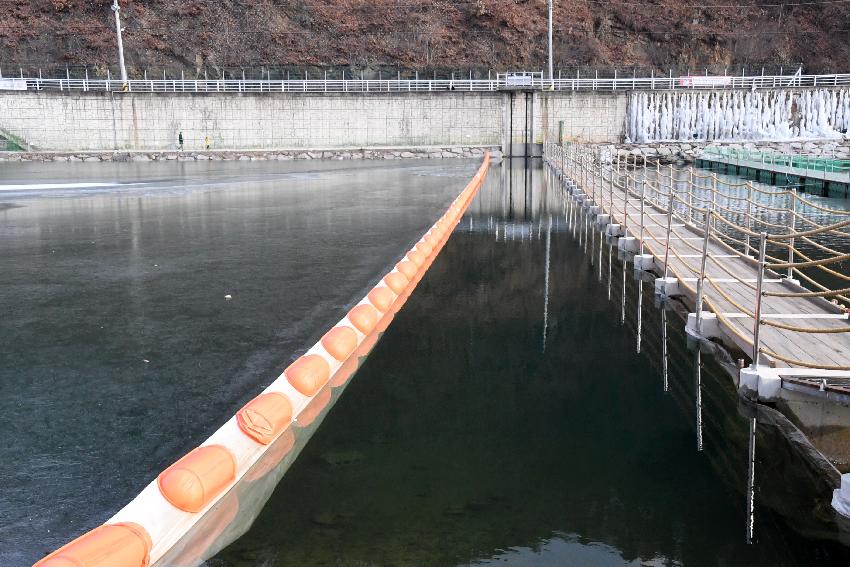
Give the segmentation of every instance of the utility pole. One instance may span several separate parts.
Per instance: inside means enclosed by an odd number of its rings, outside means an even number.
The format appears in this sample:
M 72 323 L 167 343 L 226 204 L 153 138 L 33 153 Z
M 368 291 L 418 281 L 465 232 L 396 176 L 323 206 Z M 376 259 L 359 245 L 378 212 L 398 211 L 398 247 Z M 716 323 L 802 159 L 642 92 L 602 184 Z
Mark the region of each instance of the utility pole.
M 554 88 L 553 54 L 553 0 L 548 0 L 548 64 L 549 76 L 551 84 Z
M 122 88 L 126 89 L 128 80 L 124 57 L 122 34 L 122 30 L 120 18 L 120 8 L 117 0 L 113 0 L 112 9 L 115 15 L 118 48 L 120 72 L 122 83 Z

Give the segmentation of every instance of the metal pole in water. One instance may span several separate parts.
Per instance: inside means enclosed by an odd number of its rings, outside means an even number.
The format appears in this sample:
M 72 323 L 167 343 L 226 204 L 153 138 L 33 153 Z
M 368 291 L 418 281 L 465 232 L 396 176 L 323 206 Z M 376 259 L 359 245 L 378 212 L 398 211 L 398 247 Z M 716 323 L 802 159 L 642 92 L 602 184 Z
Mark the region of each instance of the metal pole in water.
M 120 20 L 120 7 L 117 0 L 113 0 L 112 9 L 115 15 L 118 49 L 120 73 L 121 73 L 122 86 L 126 85 L 128 80 L 124 56 L 121 21 Z

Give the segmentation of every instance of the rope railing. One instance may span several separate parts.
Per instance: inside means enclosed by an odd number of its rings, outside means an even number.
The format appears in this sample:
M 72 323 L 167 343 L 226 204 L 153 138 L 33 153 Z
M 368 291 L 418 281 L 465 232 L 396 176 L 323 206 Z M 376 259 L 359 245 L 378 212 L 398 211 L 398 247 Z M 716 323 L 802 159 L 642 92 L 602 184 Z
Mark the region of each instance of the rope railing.
M 791 319 L 803 319 L 817 309 L 796 302 L 815 302 L 824 313 L 846 313 L 850 304 L 850 287 L 835 286 L 836 282 L 850 282 L 850 275 L 841 270 L 842 263 L 850 261 L 850 211 L 825 206 L 799 195 L 795 188 L 767 189 L 750 182 L 738 183 L 722 179 L 716 173 L 704 175 L 690 167 L 677 174 L 673 166 L 648 168 L 646 163 L 637 164 L 637 155 L 603 162 L 601 152 L 575 144 L 547 144 L 546 155 L 580 186 L 585 195 L 611 214 L 611 222 L 619 222 L 622 229 L 638 237 L 642 254 L 646 242 L 657 243 L 649 249 L 656 258 L 663 255 L 665 276 L 671 272 L 696 299 L 698 326 L 702 307 L 713 311 L 725 328 L 752 348 L 753 365 L 761 364 L 761 354 L 777 361 L 801 367 L 850 370 L 850 365 L 837 365 L 827 361 L 800 360 L 761 345 L 761 327 L 812 335 L 850 334 L 850 324 L 841 317 L 821 317 L 816 325 L 794 324 L 763 315 L 765 307 L 788 312 Z M 754 320 L 751 337 L 741 332 L 741 320 L 734 321 L 717 309 L 718 300 Z M 679 274 L 684 270 L 696 278 L 697 286 L 690 286 Z M 661 214 L 667 217 L 665 238 L 658 235 Z M 699 267 L 682 255 L 677 248 L 684 247 L 689 258 L 700 258 Z M 741 289 L 752 294 L 752 301 L 742 301 Z M 739 286 L 733 296 L 728 286 Z M 710 252 L 711 245 L 724 252 Z

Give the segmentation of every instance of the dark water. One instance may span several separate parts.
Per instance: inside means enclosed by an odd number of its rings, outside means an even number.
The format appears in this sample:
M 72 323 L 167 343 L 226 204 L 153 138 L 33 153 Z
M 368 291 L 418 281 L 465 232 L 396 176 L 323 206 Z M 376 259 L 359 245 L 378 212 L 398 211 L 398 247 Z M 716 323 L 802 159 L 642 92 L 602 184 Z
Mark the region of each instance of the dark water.
M 109 518 L 170 463 L 207 437 L 345 313 L 445 209 L 479 166 L 477 161 L 369 163 L 332 162 L 193 164 L 34 164 L 0 169 L 0 236 L 0 567 L 28 564 Z
M 828 503 L 831 488 L 780 430 L 773 415 L 741 403 L 718 359 L 687 350 L 682 315 L 675 305 L 663 312 L 654 305 L 650 283 L 640 283 L 597 236 L 589 243 L 567 226 L 561 193 L 547 184 L 543 170 L 496 165 L 451 241 L 270 499 L 251 531 L 208 562 L 211 567 L 307 565 L 842 565 L 850 561 Z M 0 566 L 23 564 L 106 519 L 176 457 L 201 440 L 317 337 L 434 218 L 478 166 L 442 162 L 363 169 L 311 163 L 315 177 L 278 179 L 270 164 L 238 165 L 262 177 L 244 185 L 209 187 L 203 182 L 238 172 L 171 171 L 151 186 L 69 199 L 19 197 L 0 217 L 2 261 L 15 268 L 0 275 L 3 306 L 0 420 L 5 434 L 0 463 Z M 748 530 L 748 451 L 751 419 L 755 418 L 754 529 Z
M 495 167 L 467 216 L 422 283 L 271 498 L 252 530 L 208 563 L 214 567 L 309 565 L 789 565 L 846 564 L 850 552 L 834 540 L 840 536 L 828 506 L 831 487 L 805 462 L 768 417 L 740 404 L 730 379 L 716 359 L 687 350 L 681 313 L 654 307 L 650 283 L 640 284 L 605 245 L 599 266 L 599 239 L 590 242 L 587 255 L 565 225 L 560 194 L 541 184 L 542 170 L 527 171 Z M 757 415 L 753 544 L 747 545 L 747 488 L 749 423 Z M 663 325 L 667 325 L 667 392 L 663 375 Z M 697 405 L 697 366 L 701 385 Z

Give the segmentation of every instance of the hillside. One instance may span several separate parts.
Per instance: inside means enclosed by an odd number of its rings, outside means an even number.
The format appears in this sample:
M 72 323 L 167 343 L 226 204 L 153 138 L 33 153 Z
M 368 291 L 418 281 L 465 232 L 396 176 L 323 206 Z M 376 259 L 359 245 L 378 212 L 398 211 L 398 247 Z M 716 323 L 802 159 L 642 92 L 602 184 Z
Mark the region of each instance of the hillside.
M 190 75 L 206 68 L 210 76 L 218 76 L 222 68 L 298 67 L 302 68 L 393 69 L 543 69 L 546 58 L 546 0 L 290 0 L 122 0 L 127 61 L 132 74 L 183 70 Z M 807 72 L 850 71 L 850 4 L 847 0 L 777 4 L 778 0 L 762 0 L 758 3 L 735 0 L 705 0 L 702 6 L 676 0 L 556 0 L 554 52 L 556 68 L 637 66 L 665 73 L 672 65 L 732 67 L 803 63 Z M 114 66 L 115 42 L 111 0 L 0 0 L 0 66 L 10 69 L 62 68 L 77 65 Z

